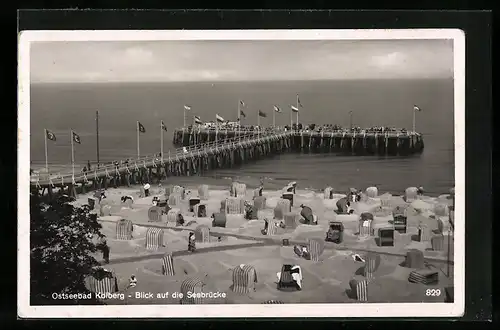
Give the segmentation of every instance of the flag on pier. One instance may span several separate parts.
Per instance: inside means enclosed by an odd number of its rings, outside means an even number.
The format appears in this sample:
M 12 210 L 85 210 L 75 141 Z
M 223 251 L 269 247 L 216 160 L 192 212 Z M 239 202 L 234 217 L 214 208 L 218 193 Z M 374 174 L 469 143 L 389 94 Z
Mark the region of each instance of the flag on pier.
M 292 105 L 291 108 L 293 112 L 298 113 L 299 111 L 299 109 L 295 106 Z
M 303 105 L 302 105 L 298 94 L 297 96 L 297 105 L 302 108 L 303 108 Z
M 246 114 L 241 110 L 240 111 L 240 115 L 244 117 L 245 118 L 246 118 Z
M 72 138 L 75 143 L 80 144 L 81 144 L 81 140 L 79 135 L 76 133 L 72 131 Z
M 194 120 L 195 124 L 203 124 L 203 123 L 200 116 L 194 116 Z
M 161 123 L 161 127 L 164 131 L 168 131 L 167 127 L 164 123 L 162 119 Z
M 418 106 L 414 105 L 413 109 L 415 110 L 413 111 L 422 111 Z
M 54 133 L 46 129 L 45 130 L 47 139 L 51 140 L 52 141 L 56 141 L 56 137 Z
M 139 132 L 144 133 L 146 132 L 145 128 L 140 122 L 136 122 L 138 123 L 138 128 Z
M 220 122 L 221 123 L 225 121 L 224 118 L 217 114 L 216 113 L 216 118 L 217 122 Z
M 274 111 L 278 113 L 282 113 L 281 107 L 280 109 L 277 105 L 274 105 Z
M 258 116 L 261 117 L 267 117 L 267 114 L 263 112 L 260 110 L 259 109 Z
M 187 110 L 191 110 L 191 106 L 187 105 L 184 105 L 184 109 Z

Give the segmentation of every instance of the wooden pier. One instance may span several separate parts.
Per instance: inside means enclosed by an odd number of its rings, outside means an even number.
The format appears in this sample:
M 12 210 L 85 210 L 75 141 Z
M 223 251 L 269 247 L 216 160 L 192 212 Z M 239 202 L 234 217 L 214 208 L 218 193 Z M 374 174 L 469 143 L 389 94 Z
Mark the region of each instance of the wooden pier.
M 336 153 L 357 155 L 400 156 L 406 156 L 422 152 L 424 148 L 424 142 L 421 134 L 403 131 L 393 132 L 378 133 L 371 132 L 367 133 L 363 133 L 336 131 L 317 131 L 296 130 L 287 132 L 291 137 L 290 150 L 296 152 Z M 236 131 L 234 130 L 196 129 L 192 130 L 184 129 L 177 129 L 174 133 L 173 143 L 177 146 L 191 146 L 201 143 L 230 138 L 236 138 L 240 135 L 248 134 L 249 130 Z M 261 131 L 263 135 L 268 134 L 269 130 Z M 253 135 L 257 132 L 252 130 Z
M 129 186 L 135 184 L 153 183 L 158 182 L 165 178 L 175 176 L 189 176 L 198 175 L 219 168 L 228 168 L 242 165 L 249 162 L 288 151 L 291 147 L 293 133 L 289 132 L 274 133 L 247 132 L 235 138 L 218 139 L 217 143 L 214 141 L 178 149 L 167 157 L 149 156 L 116 166 L 112 165 L 101 167 L 85 174 L 79 173 L 73 177 L 72 172 L 48 176 L 31 176 L 31 191 L 40 195 L 48 195 L 50 200 L 54 194 L 54 188 L 58 188 L 59 193 L 63 193 L 75 197 L 80 193 L 110 187 Z

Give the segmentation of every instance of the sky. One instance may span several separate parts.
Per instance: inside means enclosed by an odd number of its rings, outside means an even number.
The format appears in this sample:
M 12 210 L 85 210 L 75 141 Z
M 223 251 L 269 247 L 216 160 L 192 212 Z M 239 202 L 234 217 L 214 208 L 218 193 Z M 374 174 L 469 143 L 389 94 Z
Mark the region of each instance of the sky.
M 113 42 L 77 41 L 35 42 L 31 43 L 30 62 L 31 82 L 38 83 L 77 82 L 189 82 L 250 81 L 326 80 L 381 79 L 428 79 L 453 77 L 453 40 L 421 40 L 295 41 L 155 41 Z

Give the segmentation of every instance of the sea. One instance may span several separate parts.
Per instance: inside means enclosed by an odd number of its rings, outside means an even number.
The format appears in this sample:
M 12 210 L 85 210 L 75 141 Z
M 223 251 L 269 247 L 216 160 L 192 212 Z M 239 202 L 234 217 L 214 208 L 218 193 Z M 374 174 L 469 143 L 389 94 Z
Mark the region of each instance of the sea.
M 216 170 L 203 176 L 167 178 L 167 183 L 188 185 L 205 184 L 225 187 L 233 177 L 251 187 L 257 186 L 263 177 L 266 188 L 280 188 L 290 181 L 296 181 L 301 189 L 321 190 L 330 185 L 338 192 L 352 188 L 364 189 L 370 186 L 377 186 L 380 192 L 401 193 L 409 186 L 422 186 L 428 195 L 446 194 L 454 184 L 454 91 L 452 79 L 440 80 L 383 80 L 244 82 L 132 83 L 31 83 L 30 126 L 30 154 L 31 168 L 42 171 L 45 166 L 44 128 L 56 134 L 56 141 L 47 141 L 47 156 L 51 173 L 71 169 L 71 150 L 70 129 L 74 130 L 81 138 L 81 143 L 74 146 L 75 165 L 78 171 L 90 161 L 93 165 L 97 158 L 95 114 L 99 110 L 99 127 L 100 161 L 104 162 L 137 157 L 137 121 L 144 125 L 146 132 L 140 135 L 140 154 L 146 155 L 160 152 L 161 120 L 167 125 L 168 131 L 163 136 L 165 152 L 176 150 L 172 143 L 174 130 L 184 124 L 184 104 L 192 107 L 186 114 L 186 120 L 189 125 L 195 114 L 205 121 L 215 121 L 216 113 L 228 120 L 237 119 L 239 99 L 245 102 L 243 124 L 256 125 L 258 110 L 268 113 L 267 118 L 260 118 L 260 125 L 272 125 L 273 106 L 278 105 L 284 112 L 276 115 L 276 125 L 290 124 L 290 106 L 295 104 L 298 93 L 302 106 L 298 121 L 304 124 L 336 124 L 349 127 L 351 110 L 353 125 L 362 127 L 389 126 L 412 128 L 413 106 L 417 105 L 422 111 L 416 113 L 416 130 L 424 136 L 425 148 L 422 154 L 405 157 L 359 156 L 340 156 L 335 154 L 289 153 L 247 164 L 238 168 Z

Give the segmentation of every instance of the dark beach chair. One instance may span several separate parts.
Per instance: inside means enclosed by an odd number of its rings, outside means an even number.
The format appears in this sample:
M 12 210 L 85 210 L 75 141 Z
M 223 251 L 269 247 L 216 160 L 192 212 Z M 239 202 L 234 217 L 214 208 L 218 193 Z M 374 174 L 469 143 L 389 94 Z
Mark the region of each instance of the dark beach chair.
M 294 280 L 292 276 L 292 265 L 283 265 L 281 271 L 281 275 L 277 285 L 277 289 L 280 291 L 295 291 L 300 290 L 300 288 L 296 282 Z
M 326 235 L 326 237 L 325 241 L 329 241 L 338 244 L 342 243 L 343 239 L 344 226 L 342 222 L 330 222 L 330 227 Z

